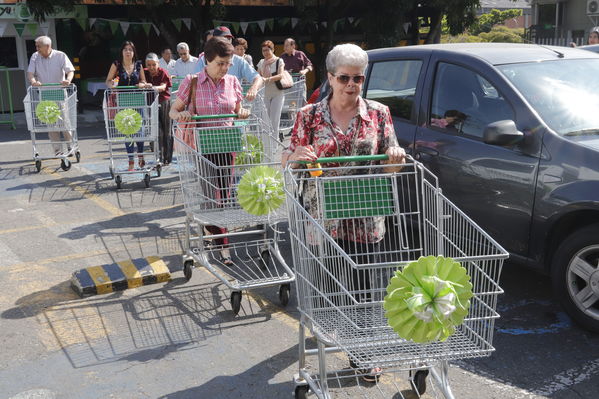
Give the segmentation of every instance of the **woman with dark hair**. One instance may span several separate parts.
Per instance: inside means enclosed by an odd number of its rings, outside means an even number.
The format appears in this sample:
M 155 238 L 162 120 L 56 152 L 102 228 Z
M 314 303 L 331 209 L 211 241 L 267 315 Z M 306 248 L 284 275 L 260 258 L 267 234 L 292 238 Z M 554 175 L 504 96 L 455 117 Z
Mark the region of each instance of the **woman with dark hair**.
M 265 89 L 264 100 L 274 134 L 278 136 L 281 115 L 284 99 L 284 91 L 280 89 L 276 86 L 276 82 L 280 80 L 285 66 L 284 61 L 280 58 L 275 56 L 274 51 L 274 43 L 269 40 L 265 40 L 261 45 L 264 58 L 260 60 L 257 66 L 258 70 L 264 81 Z
M 233 45 L 235 50 L 235 54 L 236 54 L 244 59 L 250 66 L 254 67 L 253 62 L 252 56 L 251 55 L 246 53 L 247 49 L 248 49 L 248 45 L 247 41 L 243 38 L 235 38 L 233 41 Z
M 130 41 L 126 41 L 121 45 L 120 59 L 114 61 L 111 66 L 106 79 L 106 85 L 110 88 L 120 86 L 137 86 L 141 88 L 146 87 L 146 79 L 144 73 L 142 61 L 138 60 L 134 44 Z M 146 165 L 143 157 L 144 143 L 143 141 L 136 142 L 139 158 L 138 165 L 141 169 Z M 134 143 L 126 143 L 126 149 L 128 154 L 133 154 L 134 150 Z M 134 160 L 133 155 L 129 155 L 129 170 L 134 170 Z
M 171 107 L 169 115 L 171 119 L 179 121 L 189 121 L 193 115 L 237 114 L 239 118 L 246 119 L 249 115 L 249 111 L 241 107 L 242 95 L 242 89 L 238 79 L 234 76 L 227 73 L 231 65 L 234 51 L 233 45 L 223 37 L 212 37 L 206 44 L 204 48 L 204 55 L 207 63 L 206 67 L 195 75 L 188 75 L 179 86 L 176 99 Z M 232 153 L 219 153 L 202 155 L 217 166 L 227 166 L 232 164 Z M 227 192 L 228 180 L 221 169 L 217 171 L 218 176 L 209 176 L 217 190 L 217 196 Z M 233 265 L 228 249 L 223 249 L 221 253 L 224 265 Z M 227 230 L 217 226 L 205 226 L 211 234 L 225 234 Z M 217 238 L 214 243 L 218 245 L 228 245 L 228 238 Z M 191 96 L 194 101 L 189 101 Z

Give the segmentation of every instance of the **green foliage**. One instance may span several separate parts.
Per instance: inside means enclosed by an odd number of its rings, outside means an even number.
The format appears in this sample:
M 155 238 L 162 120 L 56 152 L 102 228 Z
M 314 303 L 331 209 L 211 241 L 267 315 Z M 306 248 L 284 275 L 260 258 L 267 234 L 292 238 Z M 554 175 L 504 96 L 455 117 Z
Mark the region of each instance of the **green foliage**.
M 477 21 L 470 26 L 469 30 L 470 34 L 475 36 L 480 34 L 484 32 L 490 32 L 495 25 L 502 24 L 509 19 L 516 18 L 522 15 L 522 9 L 513 9 L 502 11 L 496 9 L 492 9 L 490 13 L 483 14 L 475 20 Z
M 510 28 L 503 26 L 496 26 L 490 32 L 484 33 L 486 32 L 480 33 L 479 37 L 484 41 L 489 42 L 517 43 L 521 43 L 524 42 L 524 29 L 520 29 Z

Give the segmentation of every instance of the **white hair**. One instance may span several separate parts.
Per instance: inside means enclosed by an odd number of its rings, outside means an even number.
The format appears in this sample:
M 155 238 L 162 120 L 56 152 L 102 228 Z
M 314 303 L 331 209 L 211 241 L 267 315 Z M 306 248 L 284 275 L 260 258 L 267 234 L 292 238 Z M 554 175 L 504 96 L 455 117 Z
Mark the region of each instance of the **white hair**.
M 345 44 L 336 45 L 328 54 L 326 58 L 326 65 L 327 71 L 334 74 L 340 66 L 359 67 L 363 73 L 366 69 L 368 64 L 368 55 L 363 49 L 356 45 L 347 43 Z
M 187 43 L 183 42 L 182 42 L 178 44 L 177 45 L 177 51 L 181 50 L 185 50 L 189 51 L 189 47 Z
M 35 43 L 37 43 L 44 46 L 46 45 L 51 46 L 52 42 L 51 38 L 47 36 L 40 36 L 35 39 Z
M 152 60 L 158 62 L 159 60 L 158 55 L 152 52 L 150 53 L 148 53 L 145 59 L 146 61 L 148 60 Z

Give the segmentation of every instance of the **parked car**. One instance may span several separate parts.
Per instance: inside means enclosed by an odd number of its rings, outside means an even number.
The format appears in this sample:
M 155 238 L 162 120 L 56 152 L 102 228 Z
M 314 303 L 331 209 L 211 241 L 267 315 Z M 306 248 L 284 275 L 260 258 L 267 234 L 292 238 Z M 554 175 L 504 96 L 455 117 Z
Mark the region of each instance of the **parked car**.
M 511 253 L 511 258 L 522 264 L 541 269 L 551 275 L 555 294 L 570 316 L 588 329 L 599 331 L 599 55 L 578 49 L 521 44 L 478 43 L 417 46 L 371 50 L 363 96 L 382 102 L 390 107 L 400 144 L 438 176 L 441 188 L 447 196 Z

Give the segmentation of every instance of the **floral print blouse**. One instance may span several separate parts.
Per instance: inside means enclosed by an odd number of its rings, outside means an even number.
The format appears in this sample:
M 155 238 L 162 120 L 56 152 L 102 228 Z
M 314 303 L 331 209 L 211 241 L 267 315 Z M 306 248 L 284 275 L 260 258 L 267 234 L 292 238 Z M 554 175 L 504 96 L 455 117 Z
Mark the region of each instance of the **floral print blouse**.
M 389 109 L 386 105 L 358 97 L 359 104 L 357 113 L 350 122 L 347 131 L 343 132 L 339 126 L 332 121 L 329 104 L 329 97 L 316 104 L 303 107 L 298 113 L 287 152 L 291 153 L 295 151 L 296 147 L 312 145 L 318 157 L 383 154 L 390 148 L 398 145 Z M 383 239 L 385 232 L 385 217 L 366 217 L 365 218 L 338 220 L 324 220 L 324 226 L 334 239 L 345 240 L 363 243 L 376 243 Z M 322 213 L 319 209 L 318 195 L 314 181 L 318 177 L 304 180 L 303 191 L 303 204 L 307 211 L 318 221 L 323 221 Z M 335 176 L 363 174 L 365 169 L 340 168 L 336 170 L 326 170 L 322 176 Z M 342 165 L 330 163 L 322 167 L 355 166 L 364 165 L 352 163 Z

